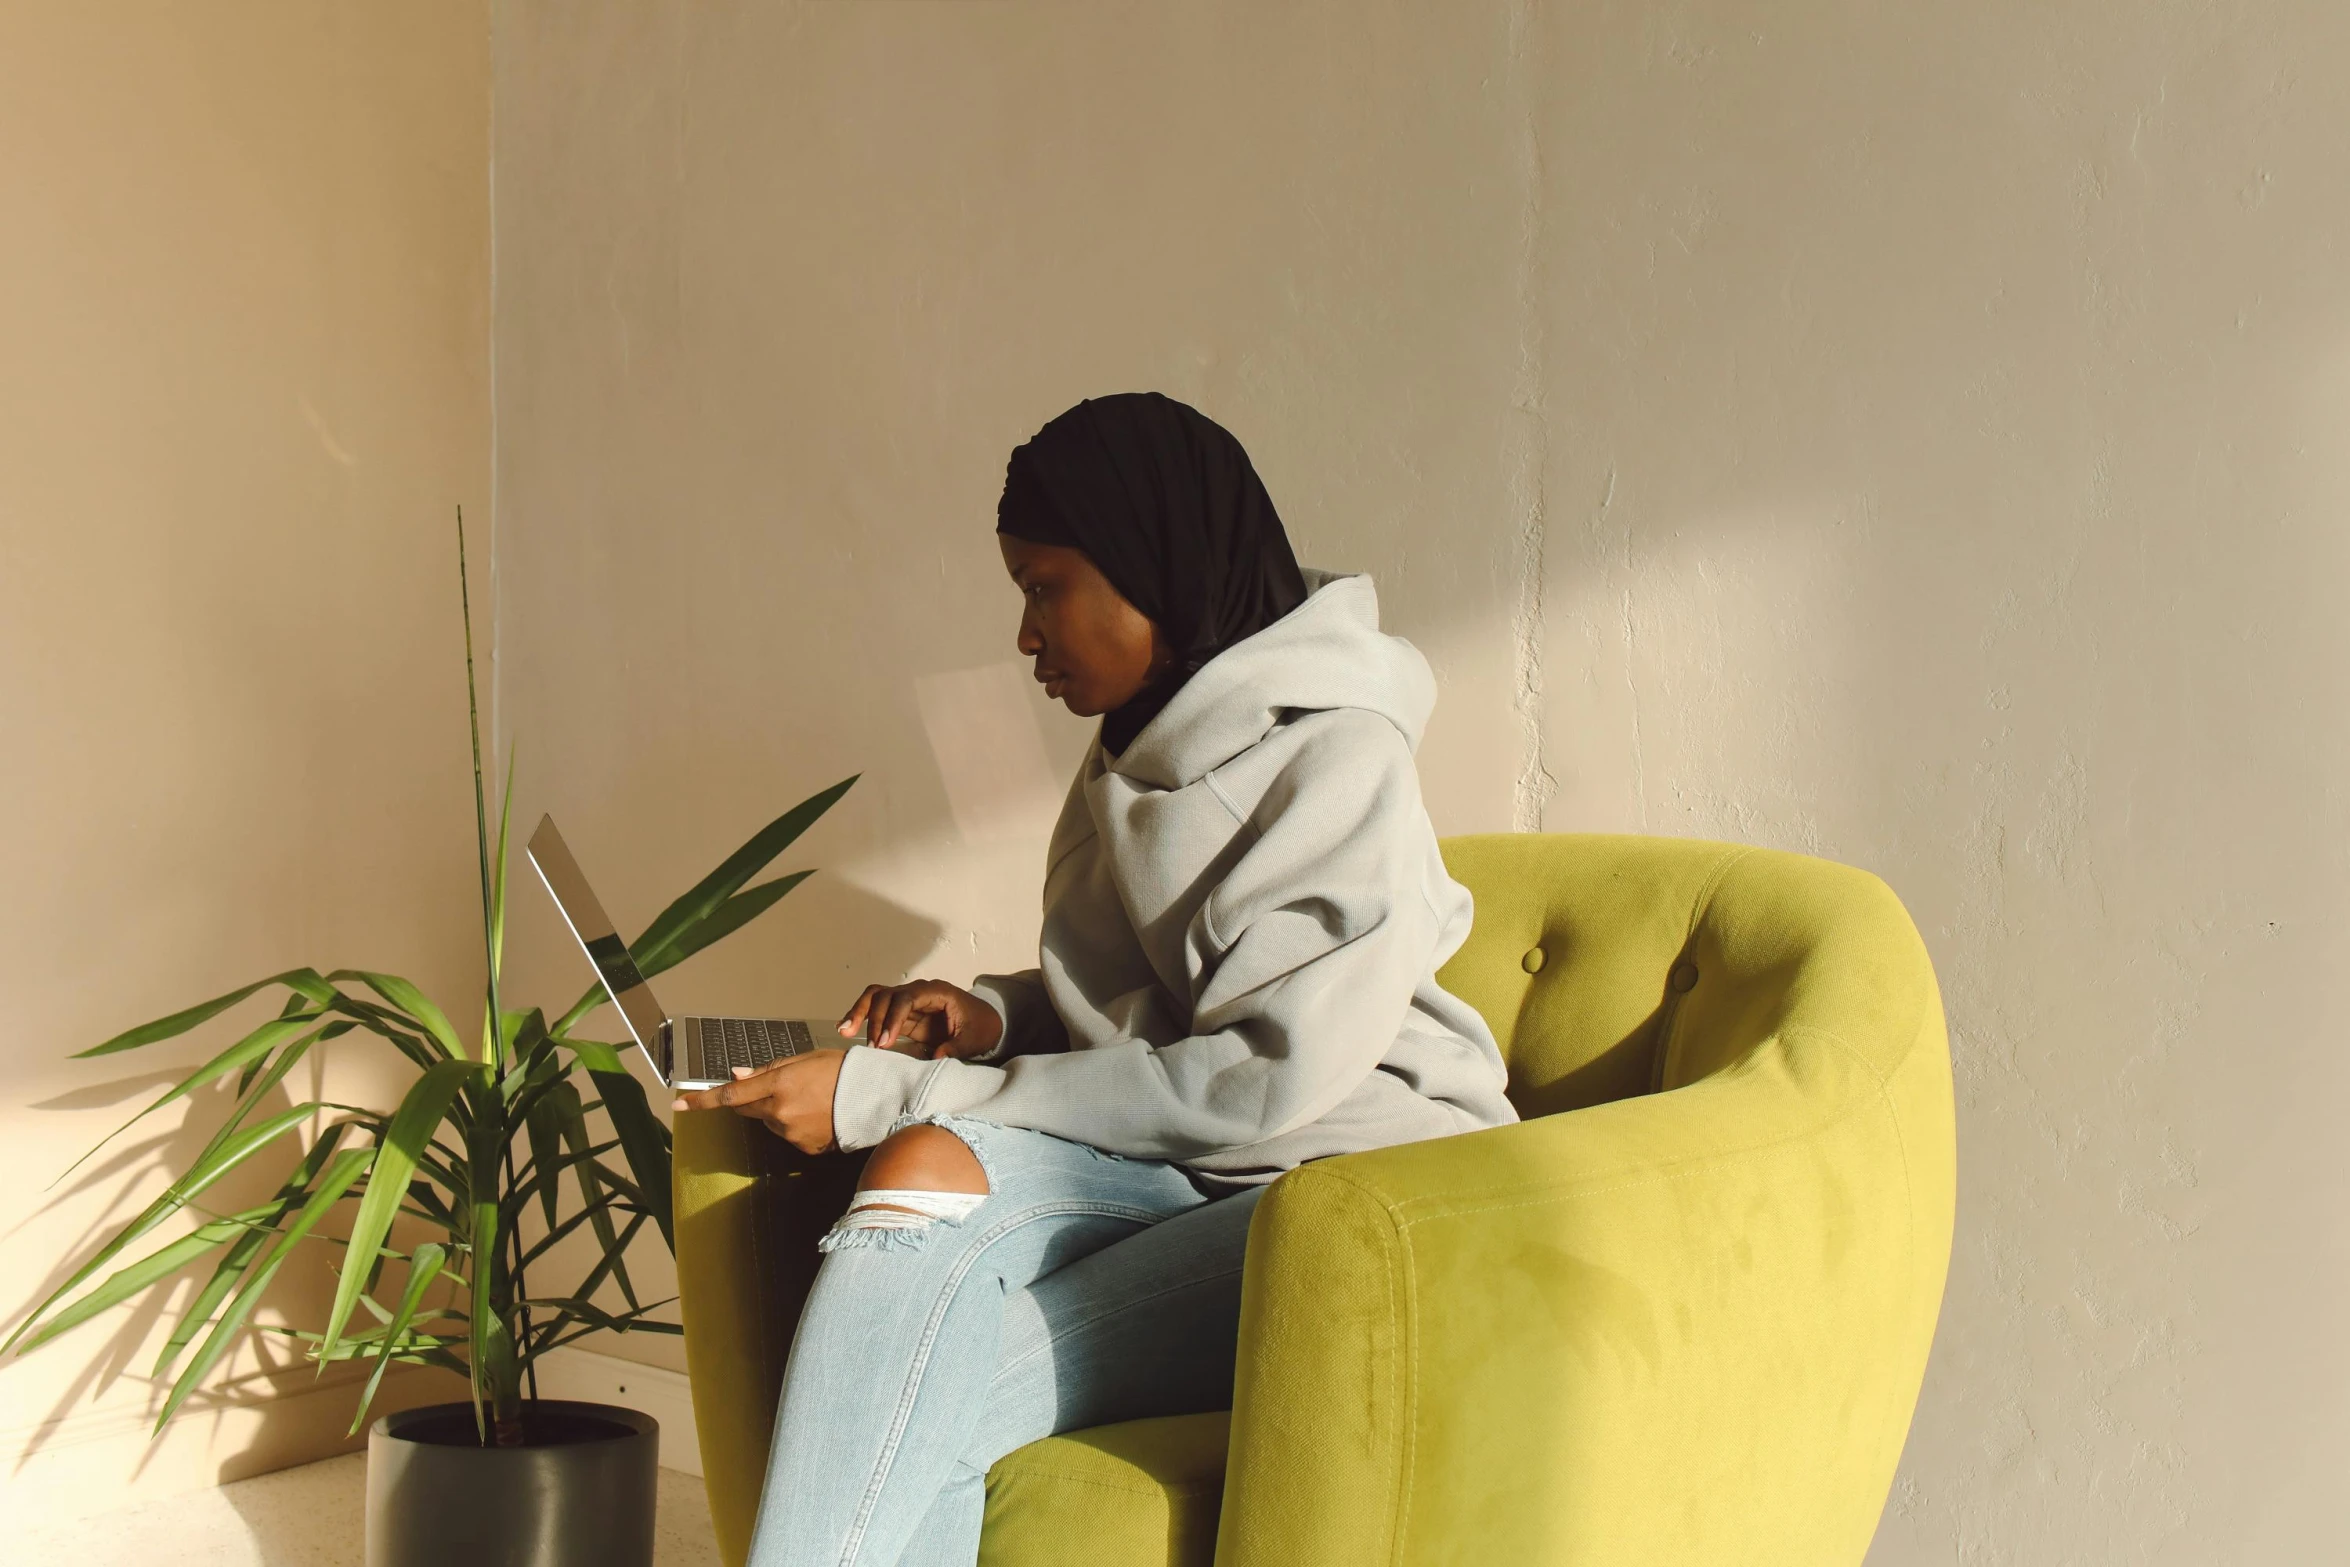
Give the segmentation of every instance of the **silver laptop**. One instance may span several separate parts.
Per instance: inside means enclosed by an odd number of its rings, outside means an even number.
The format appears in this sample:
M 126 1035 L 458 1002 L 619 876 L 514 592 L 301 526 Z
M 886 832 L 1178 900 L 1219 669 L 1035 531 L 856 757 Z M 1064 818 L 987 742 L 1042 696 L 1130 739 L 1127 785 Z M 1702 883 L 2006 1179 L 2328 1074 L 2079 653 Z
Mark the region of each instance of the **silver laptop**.
M 663 1086 L 699 1090 L 731 1081 L 734 1066 L 760 1067 L 825 1045 L 842 1046 L 828 1020 L 670 1017 L 659 1004 L 587 882 L 550 816 L 545 816 L 527 843 L 528 855 Z

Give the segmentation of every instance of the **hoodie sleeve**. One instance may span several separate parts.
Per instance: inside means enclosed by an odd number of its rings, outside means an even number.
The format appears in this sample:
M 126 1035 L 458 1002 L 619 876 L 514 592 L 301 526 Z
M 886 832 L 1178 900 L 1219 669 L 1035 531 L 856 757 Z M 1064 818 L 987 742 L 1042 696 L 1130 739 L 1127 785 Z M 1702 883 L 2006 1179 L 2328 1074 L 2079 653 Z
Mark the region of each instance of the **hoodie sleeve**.
M 1408 747 L 1393 725 L 1365 711 L 1312 714 L 1319 729 L 1271 783 L 1243 823 L 1245 846 L 1187 931 L 1197 979 L 1192 1034 L 1160 1045 L 1136 1037 L 1084 1050 L 1018 1055 L 999 1065 L 850 1050 L 835 1100 L 836 1134 L 844 1147 L 868 1146 L 902 1114 L 963 1114 L 1058 1135 L 1127 1156 L 1185 1161 L 1261 1142 L 1321 1118 L 1366 1080 L 1398 1037 L 1418 981 L 1429 971 L 1441 934 L 1428 879 L 1443 872 Z
M 964 1059 L 991 1062 L 1023 1055 L 1062 1052 L 1069 1049 L 1068 1035 L 1050 1000 L 1039 968 L 1008 974 L 984 974 L 976 977 L 968 989 L 996 1010 L 1002 1025 L 998 1044 L 985 1054 Z

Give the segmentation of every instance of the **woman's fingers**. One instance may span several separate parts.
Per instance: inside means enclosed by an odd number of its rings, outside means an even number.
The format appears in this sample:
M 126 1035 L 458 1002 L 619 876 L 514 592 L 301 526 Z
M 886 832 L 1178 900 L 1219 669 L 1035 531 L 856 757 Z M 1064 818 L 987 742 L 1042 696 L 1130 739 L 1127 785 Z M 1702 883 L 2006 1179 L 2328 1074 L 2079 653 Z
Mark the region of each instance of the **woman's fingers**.
M 902 1026 L 909 998 L 914 992 L 914 986 L 888 987 L 876 998 L 868 1018 L 867 1030 L 869 1042 L 878 1048 L 887 1048 L 895 1039 Z
M 917 1013 L 933 1010 L 936 1003 L 927 1003 L 920 986 L 903 986 L 893 991 L 881 1020 L 875 1043 L 882 1048 L 889 1048 L 902 1035 L 908 1032 L 910 1023 Z
M 717 1108 L 742 1108 L 756 1105 L 772 1095 L 775 1085 L 775 1076 L 782 1062 L 765 1068 L 734 1067 L 734 1080 L 706 1089 L 680 1091 L 672 1103 L 672 1110 L 697 1110 Z
M 867 1043 L 879 1048 L 919 1047 L 923 1053 L 946 1042 L 954 1029 L 952 999 L 957 988 L 937 980 L 919 980 L 896 986 L 868 985 L 837 1026 L 841 1035 L 852 1038 L 862 1031 Z
M 889 988 L 869 983 L 837 1026 L 837 1032 L 851 1037 L 866 1024 L 870 1010 L 877 997 L 886 997 Z
M 777 1097 L 781 1080 L 780 1063 L 761 1069 L 738 1067 L 733 1069 L 734 1081 L 721 1085 L 715 1091 L 719 1104 L 735 1109 L 739 1115 L 762 1116 L 769 1112 L 769 1101 Z
M 802 1151 L 813 1154 L 829 1150 L 835 1142 L 831 1108 L 843 1053 L 837 1050 L 812 1052 L 789 1058 L 762 1069 L 736 1068 L 733 1082 L 680 1093 L 672 1104 L 676 1110 L 728 1109 L 745 1118 L 757 1120 Z

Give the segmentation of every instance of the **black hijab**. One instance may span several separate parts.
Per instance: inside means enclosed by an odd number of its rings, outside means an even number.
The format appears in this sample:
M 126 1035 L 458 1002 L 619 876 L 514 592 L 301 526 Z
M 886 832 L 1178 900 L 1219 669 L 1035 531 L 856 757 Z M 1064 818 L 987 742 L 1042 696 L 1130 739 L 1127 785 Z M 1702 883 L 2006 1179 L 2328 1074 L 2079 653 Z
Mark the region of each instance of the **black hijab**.
M 1084 401 L 1048 423 L 1011 454 L 996 529 L 1029 542 L 1079 548 L 1136 609 L 1157 625 L 1176 662 L 1126 704 L 1104 716 L 1101 745 L 1113 755 L 1123 751 L 1193 673 L 1225 649 L 1282 618 L 1306 599 L 1305 585 L 1276 510 L 1242 446 L 1229 432 L 1193 408 L 1157 393 L 1128 393 Z

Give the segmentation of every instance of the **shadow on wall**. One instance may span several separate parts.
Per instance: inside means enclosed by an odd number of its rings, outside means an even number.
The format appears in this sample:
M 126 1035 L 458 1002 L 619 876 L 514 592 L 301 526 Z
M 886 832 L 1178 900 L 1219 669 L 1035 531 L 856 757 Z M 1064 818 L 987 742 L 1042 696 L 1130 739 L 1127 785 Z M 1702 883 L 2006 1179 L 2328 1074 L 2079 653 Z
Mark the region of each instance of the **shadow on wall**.
M 866 974 L 876 983 L 910 971 L 914 964 L 936 948 L 946 928 L 936 919 L 844 879 L 816 877 L 792 895 L 815 894 L 797 909 L 785 934 L 795 954 L 795 965 L 801 972 L 838 973 L 849 979 L 848 1000 L 866 981 L 855 977 Z
M 170 1431 L 210 1430 L 203 1440 L 219 1481 L 237 1479 L 319 1455 L 321 1440 L 336 1444 L 369 1368 L 350 1364 L 330 1368 L 322 1379 L 290 1339 L 249 1328 L 179 1412 Z M 60 1440 L 84 1439 L 69 1432 L 72 1419 L 125 1379 L 146 1388 L 145 1413 L 152 1418 L 201 1343 L 200 1336 L 182 1351 L 173 1370 L 158 1376 L 152 1364 L 166 1331 L 189 1305 L 210 1269 L 197 1265 L 174 1283 L 142 1291 L 102 1322 L 69 1331 L 32 1352 L 77 1368 L 61 1394 L 21 1447 L 4 1457 L 18 1476 Z M 0 1331 L 11 1330 L 192 1161 L 237 1097 L 227 1082 L 191 1097 L 178 1127 L 109 1146 L 90 1163 L 60 1178 L 53 1202 L 99 1193 L 103 1204 L 84 1241 L 15 1302 Z M 312 1323 L 323 1316 L 333 1291 L 332 1250 L 310 1245 L 273 1283 L 254 1314 L 256 1323 Z M 207 1188 L 199 1202 L 210 1212 L 236 1212 L 266 1201 L 300 1153 L 300 1144 L 285 1138 Z M 132 1074 L 74 1088 L 28 1107 L 63 1114 L 143 1104 L 185 1075 L 185 1067 Z M 376 1400 L 379 1413 L 449 1394 L 454 1385 L 438 1373 L 398 1367 Z M 166 1220 L 92 1277 L 92 1286 L 186 1231 L 185 1221 Z M 292 1107 L 293 1098 L 283 1083 L 254 1109 L 256 1122 Z M 163 1451 L 161 1439 L 148 1439 L 126 1478 L 143 1476 Z M 307 1097 L 323 1099 L 327 1072 L 313 1061 Z M 226 1038 L 239 1029 L 233 1020 L 213 1025 Z
M 350 1364 L 331 1368 L 321 1380 L 293 1340 L 249 1328 L 200 1391 L 189 1397 L 174 1426 L 212 1426 L 218 1480 L 236 1479 L 359 1444 L 342 1436 L 369 1368 Z M 76 1372 L 27 1442 L 6 1460 L 19 1475 L 61 1436 L 70 1417 L 125 1379 L 148 1386 L 147 1412 L 159 1410 L 172 1378 L 153 1374 L 152 1358 L 210 1270 L 199 1264 L 172 1284 L 143 1291 L 105 1320 L 83 1325 L 33 1352 L 73 1363 Z M 759 922 L 769 942 L 793 950 L 795 968 L 894 975 L 937 945 L 938 923 L 838 878 L 816 877 Z M 236 1099 L 233 1081 L 194 1095 L 178 1127 L 111 1146 L 60 1184 L 55 1200 L 103 1192 L 103 1207 L 81 1245 L 15 1301 L 1 1331 L 12 1328 L 195 1157 Z M 316 1325 L 325 1315 L 334 1287 L 331 1243 L 310 1246 L 272 1284 L 255 1313 L 255 1322 Z M 63 1092 L 29 1108 L 64 1114 L 141 1106 L 188 1071 L 185 1066 L 114 1077 Z M 266 1149 L 204 1193 L 206 1206 L 226 1213 L 266 1202 L 300 1149 L 288 1139 L 276 1158 Z M 373 1414 L 463 1395 L 463 1383 L 435 1372 L 403 1370 L 387 1380 Z M 176 1236 L 186 1226 L 167 1221 L 96 1275 L 92 1284 Z M 659 982 L 673 1010 L 694 1010 L 693 959 Z M 592 1266 L 592 1240 L 584 1236 L 558 1247 L 545 1265 L 559 1271 Z M 292 1107 L 296 1100 L 283 1083 L 253 1112 L 256 1122 Z M 239 1014 L 231 1012 L 192 1038 L 235 1037 Z M 610 1012 L 591 1018 L 584 1034 L 626 1037 Z M 326 1070 L 313 1061 L 305 1099 L 326 1099 Z M 154 1441 L 143 1448 L 131 1477 L 144 1474 L 161 1449 Z M 567 998 L 585 975 L 566 975 L 556 990 Z M 585 965 L 565 936 L 565 956 Z M 195 1351 L 191 1344 L 174 1370 L 185 1368 Z M 636 1253 L 661 1250 L 657 1235 Z M 666 1256 L 651 1273 L 670 1273 Z M 513 882 L 539 894 L 535 880 Z
M 836 999 L 843 1010 L 866 979 L 894 978 L 936 947 L 946 928 L 935 918 L 862 886 L 833 867 L 843 854 L 830 843 L 809 846 L 835 827 L 831 819 L 855 809 L 863 783 L 768 871 L 769 876 L 816 862 L 816 873 L 740 933 L 658 977 L 653 988 L 667 1010 L 679 1014 L 823 1016 Z M 512 993 L 570 997 L 591 977 L 586 961 L 536 877 L 515 879 L 518 892 L 509 909 Z M 614 891 L 621 878 L 590 870 L 614 920 L 623 929 L 641 929 L 658 910 L 654 900 Z M 626 1031 L 617 1014 L 600 1009 L 580 1025 L 587 1035 L 625 1041 Z M 650 854 L 616 855 L 589 846 L 582 832 L 580 854 L 591 865 L 607 858 L 641 874 Z M 678 863 L 699 868 L 701 861 L 680 849 Z M 816 976 L 825 977 L 821 995 L 809 990 Z M 666 1115 L 666 1100 L 654 1094 L 655 1106 Z M 684 876 L 663 876 L 661 883 L 683 883 Z M 850 976 L 858 976 L 845 995 L 838 993 Z M 666 847 L 676 839 L 647 834 Z
M 56 1263 L 10 1312 L 4 1327 L 11 1332 L 39 1302 L 66 1283 L 112 1233 L 136 1217 L 153 1193 L 187 1169 L 236 1098 L 232 1082 L 195 1095 L 179 1126 L 135 1141 L 112 1143 L 91 1162 L 63 1177 L 48 1196 L 55 1203 L 111 1189 L 84 1245 Z M 75 1409 L 104 1393 L 126 1375 L 152 1384 L 157 1408 L 171 1383 L 135 1366 L 174 1304 L 174 1291 L 153 1288 L 135 1297 L 111 1334 L 88 1324 L 43 1345 L 32 1353 L 76 1363 L 81 1367 L 30 1440 L 13 1456 L 16 1473 L 46 1448 Z M 183 1069 L 143 1072 L 87 1085 L 30 1105 L 33 1110 L 69 1113 L 142 1102 L 187 1074 Z M 299 1152 L 288 1141 L 284 1159 L 255 1158 L 232 1172 L 204 1194 L 206 1203 L 230 1213 L 265 1202 Z M 333 1292 L 321 1249 L 314 1267 L 283 1273 L 269 1304 L 324 1306 Z M 168 1220 L 92 1278 L 95 1284 L 115 1267 L 126 1266 L 179 1232 Z M 293 1100 L 282 1084 L 258 1108 L 261 1118 L 291 1108 Z

